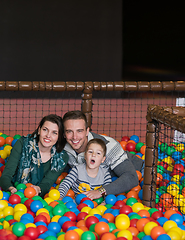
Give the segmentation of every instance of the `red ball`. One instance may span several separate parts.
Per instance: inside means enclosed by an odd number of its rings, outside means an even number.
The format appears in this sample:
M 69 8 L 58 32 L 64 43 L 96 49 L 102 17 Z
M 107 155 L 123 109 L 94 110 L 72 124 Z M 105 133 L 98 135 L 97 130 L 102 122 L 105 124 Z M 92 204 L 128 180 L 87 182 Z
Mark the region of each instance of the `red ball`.
M 69 227 L 75 226 L 75 223 L 71 221 L 67 221 L 63 223 L 62 228 L 62 229 L 65 233 Z
M 94 216 L 91 216 L 87 218 L 85 222 L 87 228 L 89 229 L 92 224 L 100 222 L 99 221 L 99 219 L 98 218 Z
M 34 222 L 35 223 L 40 221 L 43 222 L 47 224 L 47 219 L 44 215 L 40 214 L 39 215 L 35 217 Z
M 120 207 L 120 214 L 124 214 L 128 215 L 130 213 L 134 211 L 132 209 L 131 206 L 127 205 L 124 205 L 121 209 Z
M 31 227 L 29 227 L 25 229 L 24 234 L 26 236 L 30 237 L 31 240 L 36 240 L 34 239 L 38 238 L 39 234 L 39 232 L 37 228 Z
M 17 239 L 19 240 L 30 240 L 30 237 L 26 236 L 22 236 Z
M 71 211 L 69 211 L 65 213 L 64 216 L 67 216 L 71 221 L 76 222 L 76 220 L 77 218 L 75 213 Z
M 130 222 L 130 227 L 133 227 L 137 228 L 137 224 L 136 226 L 138 219 L 131 219 Z
M 88 197 L 85 197 L 81 199 L 80 203 L 82 203 L 86 200 L 92 200 Z
M 135 151 L 135 144 L 131 142 L 129 142 L 126 146 L 126 150 L 130 151 L 128 152 Z
M 131 139 L 127 136 L 123 136 L 121 140 L 122 141 L 126 141 L 127 142 Z
M 127 204 L 123 201 L 122 200 L 118 200 L 115 204 L 114 206 L 118 206 L 120 208 L 124 206 L 125 205 Z
M 31 203 L 35 200 L 31 199 L 27 199 L 24 203 L 24 205 L 28 208 L 26 209 L 30 209 L 30 207 Z
M 81 220 L 85 220 L 83 219 L 89 214 L 85 212 L 80 212 L 77 216 L 77 220 L 76 218 L 77 222 Z
M 157 220 L 159 218 L 164 216 L 162 212 L 160 211 L 156 211 L 150 216 L 155 220 Z
M 80 212 L 83 207 L 87 207 L 87 204 L 83 203 L 80 203 L 77 207 L 77 208 Z
M 48 230 L 46 226 L 42 225 L 39 225 L 38 227 L 37 225 L 37 229 L 39 234 L 40 235 L 47 231 Z
M 13 205 L 14 204 L 16 204 L 21 203 L 21 199 L 19 195 L 15 194 L 12 194 L 9 198 L 9 203 Z
M 1 162 L 4 166 L 5 163 L 5 160 L 2 158 L 0 158 L 0 164 Z

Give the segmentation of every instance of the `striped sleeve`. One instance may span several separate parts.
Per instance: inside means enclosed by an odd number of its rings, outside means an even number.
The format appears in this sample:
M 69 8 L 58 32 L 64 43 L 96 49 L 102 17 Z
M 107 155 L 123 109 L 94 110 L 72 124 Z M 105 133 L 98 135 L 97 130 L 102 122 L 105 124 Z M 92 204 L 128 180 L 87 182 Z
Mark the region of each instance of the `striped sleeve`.
M 68 191 L 72 186 L 77 179 L 78 177 L 78 171 L 76 167 L 73 167 L 70 172 L 65 178 L 59 186 L 58 190 L 60 193 L 60 197 L 63 198 L 65 197 Z
M 107 170 L 105 173 L 104 177 L 104 181 L 103 186 L 104 186 L 112 182 L 112 179 L 109 171 Z

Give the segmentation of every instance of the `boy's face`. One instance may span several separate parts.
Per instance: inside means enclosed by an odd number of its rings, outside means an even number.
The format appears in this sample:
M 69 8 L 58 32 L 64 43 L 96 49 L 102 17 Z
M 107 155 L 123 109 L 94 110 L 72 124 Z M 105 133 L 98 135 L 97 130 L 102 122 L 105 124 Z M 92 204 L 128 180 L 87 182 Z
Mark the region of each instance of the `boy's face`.
M 93 143 L 91 144 L 90 144 L 88 149 L 87 150 L 85 154 L 85 158 L 86 162 L 88 168 L 92 169 L 99 168 L 100 164 L 104 162 L 106 157 L 104 156 L 104 152 L 102 148 L 99 144 Z

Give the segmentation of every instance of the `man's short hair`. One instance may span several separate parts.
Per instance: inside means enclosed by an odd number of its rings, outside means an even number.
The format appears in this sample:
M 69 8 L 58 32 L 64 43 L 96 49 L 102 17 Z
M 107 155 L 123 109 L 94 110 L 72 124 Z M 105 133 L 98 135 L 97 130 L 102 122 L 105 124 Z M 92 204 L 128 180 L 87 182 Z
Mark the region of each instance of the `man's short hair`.
M 87 144 L 85 151 L 85 154 L 87 152 L 90 145 L 94 143 L 95 144 L 97 144 L 101 146 L 103 150 L 103 155 L 106 156 L 106 146 L 105 142 L 101 139 L 97 138 L 93 138 L 95 139 L 91 139 Z
M 63 119 L 63 124 L 68 120 L 73 120 L 82 119 L 84 120 L 86 125 L 86 130 L 88 127 L 87 119 L 85 115 L 82 111 L 76 110 L 74 111 L 69 111 L 64 114 Z

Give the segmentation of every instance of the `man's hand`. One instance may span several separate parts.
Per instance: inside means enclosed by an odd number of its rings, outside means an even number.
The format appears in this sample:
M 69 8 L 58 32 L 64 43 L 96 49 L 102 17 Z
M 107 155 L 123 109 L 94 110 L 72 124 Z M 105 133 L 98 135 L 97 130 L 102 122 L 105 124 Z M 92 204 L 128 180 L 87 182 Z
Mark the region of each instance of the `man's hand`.
M 90 190 L 92 191 L 83 192 L 83 194 L 84 194 L 92 200 L 94 199 L 98 199 L 98 198 L 102 197 L 102 196 L 98 190 Z

